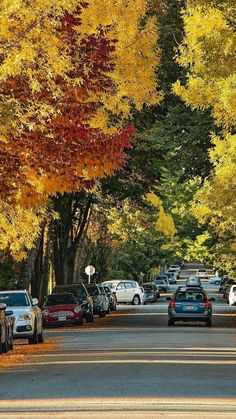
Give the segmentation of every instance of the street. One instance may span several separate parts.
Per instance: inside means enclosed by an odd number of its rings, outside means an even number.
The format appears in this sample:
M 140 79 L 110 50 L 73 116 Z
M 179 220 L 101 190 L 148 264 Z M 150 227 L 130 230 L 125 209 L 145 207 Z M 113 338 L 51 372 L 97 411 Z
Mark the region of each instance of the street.
M 69 328 L 47 329 L 44 334 L 48 337 L 57 337 L 61 339 L 59 349 L 55 352 L 47 354 L 36 354 L 23 364 L 1 372 L 0 403 L 0 417 L 10 416 L 15 417 L 39 417 L 56 416 L 61 418 L 68 417 L 174 417 L 222 417 L 236 417 L 236 390 L 235 386 L 236 366 L 236 339 L 235 335 L 236 317 L 236 307 L 230 307 L 217 291 L 217 287 L 204 282 L 204 289 L 217 300 L 213 303 L 213 327 L 209 328 L 200 323 L 178 323 L 173 327 L 167 327 L 167 306 L 166 295 L 162 294 L 157 303 L 141 306 L 119 305 L 117 312 L 95 322 L 91 327 Z M 171 293 L 177 288 L 171 285 Z M 181 279 L 178 284 L 184 283 Z

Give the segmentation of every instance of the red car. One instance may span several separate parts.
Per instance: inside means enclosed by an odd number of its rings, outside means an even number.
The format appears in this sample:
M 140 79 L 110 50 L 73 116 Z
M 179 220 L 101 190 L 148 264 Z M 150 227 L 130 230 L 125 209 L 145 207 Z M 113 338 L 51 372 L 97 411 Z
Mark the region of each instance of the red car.
M 83 323 L 82 308 L 78 303 L 74 295 L 70 293 L 62 293 L 58 294 L 51 294 L 47 296 L 43 305 L 42 309 L 43 323 L 44 327 L 50 326 L 54 326 L 67 324 L 82 325 Z

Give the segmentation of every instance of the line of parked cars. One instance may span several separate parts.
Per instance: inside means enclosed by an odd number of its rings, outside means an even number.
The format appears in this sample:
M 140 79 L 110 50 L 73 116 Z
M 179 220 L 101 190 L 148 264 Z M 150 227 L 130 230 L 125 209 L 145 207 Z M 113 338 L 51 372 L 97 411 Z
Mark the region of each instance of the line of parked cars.
M 236 280 L 233 278 L 227 277 L 222 277 L 224 278 L 221 278 L 219 284 L 218 282 L 219 288 L 219 293 L 222 293 L 223 296 L 226 300 L 231 306 L 236 305 Z

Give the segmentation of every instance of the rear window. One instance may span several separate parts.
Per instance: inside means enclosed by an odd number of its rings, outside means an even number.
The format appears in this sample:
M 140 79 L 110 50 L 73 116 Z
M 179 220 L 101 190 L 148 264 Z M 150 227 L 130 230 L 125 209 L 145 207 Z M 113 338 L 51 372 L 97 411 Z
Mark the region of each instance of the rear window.
M 28 297 L 26 293 L 1 293 L 0 296 L 0 303 L 4 303 L 5 304 L 9 307 L 20 307 L 29 306 L 30 304 Z
M 206 301 L 206 297 L 204 293 L 200 292 L 182 291 L 180 292 L 178 292 L 175 297 L 175 300 L 181 302 L 198 301 Z

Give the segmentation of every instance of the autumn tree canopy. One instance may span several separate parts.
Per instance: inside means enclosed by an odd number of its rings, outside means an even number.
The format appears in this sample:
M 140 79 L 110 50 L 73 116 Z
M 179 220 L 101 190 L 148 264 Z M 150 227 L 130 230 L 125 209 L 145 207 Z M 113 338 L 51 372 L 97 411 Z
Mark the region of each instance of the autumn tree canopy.
M 146 0 L 98 1 L 34 0 L 29 4 L 23 0 L 11 1 L 3 0 L 0 7 L 0 156 L 1 197 L 4 201 L 4 212 L 8 214 L 12 209 L 6 203 L 16 202 L 25 207 L 43 205 L 49 195 L 57 192 L 72 191 L 91 186 L 92 180 L 106 176 L 124 164 L 125 155 L 124 150 L 130 146 L 129 139 L 135 128 L 127 122 L 133 109 L 141 110 L 144 104 L 160 103 L 161 95 L 157 93 L 155 71 L 159 58 L 155 19 L 148 16 L 148 4 Z M 5 235 L 8 220 L 11 228 L 13 214 L 6 216 L 4 230 Z

